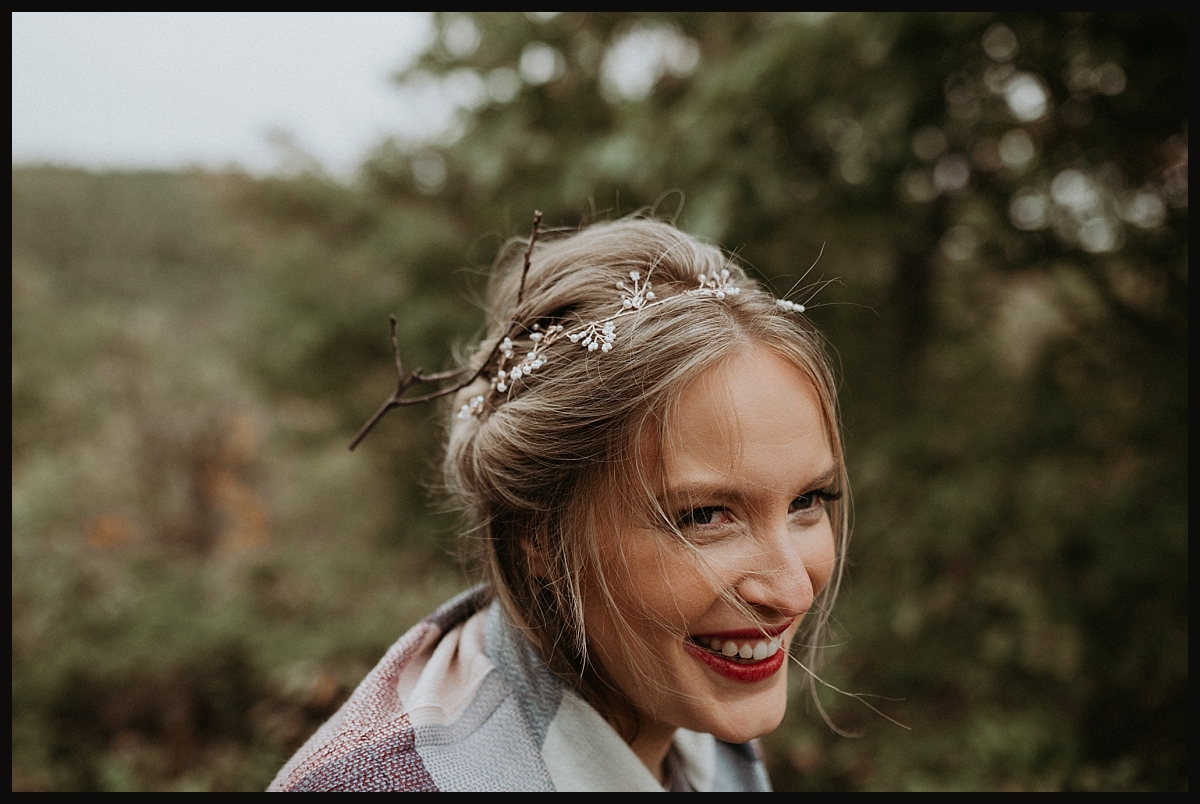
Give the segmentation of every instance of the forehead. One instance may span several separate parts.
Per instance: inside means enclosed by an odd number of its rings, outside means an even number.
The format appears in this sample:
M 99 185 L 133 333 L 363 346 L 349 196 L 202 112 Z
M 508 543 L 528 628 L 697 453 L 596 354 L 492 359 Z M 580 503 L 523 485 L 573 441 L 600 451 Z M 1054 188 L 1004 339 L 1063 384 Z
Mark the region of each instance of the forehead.
M 666 426 L 661 447 L 663 481 L 668 493 L 712 486 L 733 486 L 746 493 L 758 490 L 800 494 L 804 484 L 835 470 L 827 424 L 815 387 L 807 375 L 776 352 L 764 346 L 754 346 L 707 370 L 685 389 Z

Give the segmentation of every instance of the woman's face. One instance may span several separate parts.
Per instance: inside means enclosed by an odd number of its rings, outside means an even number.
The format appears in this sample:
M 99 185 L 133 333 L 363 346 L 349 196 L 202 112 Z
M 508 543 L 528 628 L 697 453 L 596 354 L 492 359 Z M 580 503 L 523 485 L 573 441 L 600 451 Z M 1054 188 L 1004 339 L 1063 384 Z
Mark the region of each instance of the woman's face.
M 662 450 L 665 495 L 658 502 L 684 536 L 682 542 L 663 525 L 625 525 L 606 542 L 604 559 L 624 626 L 619 625 L 610 604 L 602 604 L 595 593 L 586 594 L 585 617 L 593 651 L 639 717 L 638 740 L 668 737 L 679 727 L 710 733 L 726 742 L 743 742 L 773 730 L 783 718 L 787 693 L 787 648 L 816 596 L 829 581 L 835 562 L 834 532 L 825 505 L 835 496 L 839 474 L 814 388 L 805 375 L 770 349 L 759 345 L 706 372 L 685 391 Z

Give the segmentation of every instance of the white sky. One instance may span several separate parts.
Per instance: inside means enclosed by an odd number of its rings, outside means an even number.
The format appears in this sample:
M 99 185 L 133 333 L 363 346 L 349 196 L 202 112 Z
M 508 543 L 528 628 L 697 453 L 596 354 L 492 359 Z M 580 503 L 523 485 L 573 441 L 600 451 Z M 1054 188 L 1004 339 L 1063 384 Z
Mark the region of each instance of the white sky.
M 428 93 L 401 93 L 389 79 L 424 47 L 432 35 L 430 16 L 424 13 L 176 13 L 12 13 L 12 163 L 48 161 L 97 168 L 123 168 L 239 165 L 256 173 L 277 169 L 288 162 L 288 152 L 270 132 L 282 132 L 334 174 L 348 175 L 371 147 L 389 134 L 415 139 L 431 138 L 448 127 L 454 105 Z

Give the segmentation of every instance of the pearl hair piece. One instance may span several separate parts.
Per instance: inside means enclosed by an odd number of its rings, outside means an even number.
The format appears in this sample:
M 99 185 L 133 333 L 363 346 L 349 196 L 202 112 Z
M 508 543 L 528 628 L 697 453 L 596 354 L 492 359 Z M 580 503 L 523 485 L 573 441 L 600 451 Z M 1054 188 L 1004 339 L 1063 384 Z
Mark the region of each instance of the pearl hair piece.
M 629 271 L 630 285 L 624 279 L 614 284 L 620 294 L 620 308 L 610 316 L 567 329 L 563 324 L 553 324 L 543 328 L 538 322 L 527 328 L 513 321 L 509 331 L 524 329 L 529 345 L 524 355 L 518 358 L 514 335 L 507 335 L 492 347 L 488 356 L 474 368 L 467 367 L 429 374 L 422 369 L 405 373 L 399 349 L 396 316 L 389 316 L 391 343 L 397 378 L 396 388 L 352 439 L 349 448 L 352 452 L 388 412 L 398 407 L 420 404 L 456 393 L 485 377 L 490 366 L 495 366 L 486 392 L 472 397 L 459 409 L 458 418 L 479 417 L 497 394 L 511 395 L 518 382 L 545 366 L 548 347 L 564 337 L 590 352 L 609 353 L 614 347 L 618 334 L 616 322 L 623 317 L 688 296 L 710 297 L 720 300 L 739 293 L 740 288 L 730 280 L 731 274 L 726 268 L 713 275 L 699 274 L 697 287 L 663 299 L 658 298 L 651 288 L 652 267 L 644 279 L 638 270 Z M 535 211 L 517 294 L 517 306 L 522 301 L 535 245 L 539 235 L 542 213 Z M 805 312 L 805 306 L 780 298 L 777 305 L 789 312 Z M 415 385 L 426 392 L 405 396 L 407 390 Z
M 805 312 L 806 307 L 802 304 L 796 303 L 786 299 L 777 299 L 776 302 L 780 307 L 788 311 L 801 313 Z
M 629 282 L 619 280 L 614 287 L 620 292 L 620 309 L 608 317 L 566 329 L 560 323 L 543 329 L 540 324 L 534 324 L 528 336 L 529 348 L 523 356 L 516 360 L 516 346 L 509 336 L 500 343 L 496 371 L 491 375 L 489 391 L 472 397 L 458 412 L 458 418 L 478 417 L 496 394 L 511 394 L 517 381 L 539 369 L 546 363 L 545 353 L 547 348 L 564 337 L 590 352 L 607 353 L 612 350 L 617 337 L 616 321 L 650 308 L 671 303 L 677 299 L 692 296 L 708 297 L 720 300 L 740 293 L 740 288 L 731 281 L 731 273 L 726 268 L 713 275 L 699 274 L 697 288 L 659 299 L 651 288 L 650 270 L 644 278 L 639 271 L 629 271 Z M 804 306 L 779 298 L 778 305 L 791 312 L 804 312 Z

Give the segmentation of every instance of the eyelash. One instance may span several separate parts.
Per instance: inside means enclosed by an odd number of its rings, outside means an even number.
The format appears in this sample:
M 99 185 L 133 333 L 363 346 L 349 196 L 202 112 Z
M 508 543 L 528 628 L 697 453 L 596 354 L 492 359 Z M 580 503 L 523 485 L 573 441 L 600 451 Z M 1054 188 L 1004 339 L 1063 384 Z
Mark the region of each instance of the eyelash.
M 793 500 L 793 504 L 800 500 L 807 498 L 814 498 L 810 504 L 796 510 L 800 511 L 807 511 L 819 507 L 823 508 L 829 503 L 836 501 L 841 498 L 841 493 L 826 489 L 812 491 L 798 497 Z
M 826 489 L 821 489 L 808 492 L 795 498 L 789 506 L 789 514 L 800 514 L 817 510 L 823 510 L 826 505 L 841 498 L 841 493 Z M 719 514 L 728 510 L 723 506 L 702 506 L 680 512 L 676 519 L 675 525 L 677 529 L 682 530 L 689 528 L 715 526 L 711 520 L 715 514 Z M 806 499 L 810 501 L 801 507 L 794 507 L 797 502 Z
M 713 525 L 712 521 L 701 521 L 699 520 L 707 519 L 714 514 L 725 512 L 725 508 L 721 506 L 706 506 L 688 510 L 680 513 L 676 520 L 675 526 L 681 530 L 691 527 L 701 527 Z

